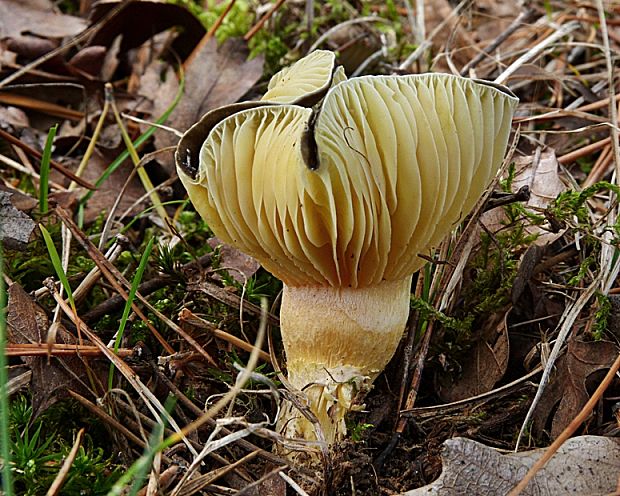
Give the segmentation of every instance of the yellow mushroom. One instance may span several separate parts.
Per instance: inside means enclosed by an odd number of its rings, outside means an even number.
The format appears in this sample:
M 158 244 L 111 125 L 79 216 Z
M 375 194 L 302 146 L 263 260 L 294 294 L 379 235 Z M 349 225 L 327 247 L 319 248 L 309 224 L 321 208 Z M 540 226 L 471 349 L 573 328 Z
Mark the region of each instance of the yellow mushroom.
M 178 173 L 195 207 L 218 237 L 256 258 L 266 269 L 284 282 L 280 321 L 290 383 L 304 392 L 329 444 L 341 439 L 346 432 L 344 417 L 361 394 L 365 393 L 394 354 L 402 335 L 408 315 L 412 274 L 425 263 L 418 255 L 429 252 L 471 209 L 497 171 L 506 148 L 513 112 L 518 100 L 509 90 L 500 86 L 449 75 L 367 76 L 346 80 L 341 69 L 335 69 L 333 53 L 319 50 L 274 77 L 262 102 L 241 103 L 212 111 L 184 135 L 177 150 Z M 314 426 L 288 404 L 279 425 L 288 436 L 316 440 Z

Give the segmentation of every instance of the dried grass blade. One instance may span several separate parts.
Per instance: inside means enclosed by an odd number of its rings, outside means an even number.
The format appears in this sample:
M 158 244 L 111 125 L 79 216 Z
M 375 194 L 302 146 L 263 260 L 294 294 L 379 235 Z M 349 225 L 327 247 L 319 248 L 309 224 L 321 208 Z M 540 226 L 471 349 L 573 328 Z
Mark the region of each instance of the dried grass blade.
M 170 105 L 155 122 L 157 124 L 162 124 L 165 122 L 176 107 L 184 94 L 185 82 L 182 70 L 179 77 L 179 87 L 174 99 Z M 95 187 L 97 188 L 108 179 L 111 174 L 129 157 L 129 151 L 125 150 L 113 161 L 95 183 Z M 154 133 L 158 129 L 154 126 L 151 126 L 132 143 L 133 148 L 137 148 L 146 142 Z M 81 208 L 83 209 L 84 204 L 89 200 L 93 193 L 91 190 L 80 199 Z
M 233 387 L 212 407 L 199 418 L 193 422 L 184 427 L 182 431 L 174 434 L 166 439 L 157 449 L 164 449 L 172 445 L 179 441 L 181 437 L 196 430 L 212 419 L 230 402 L 231 402 L 242 389 L 249 379 L 257 364 L 259 357 L 259 352 L 265 337 L 267 324 L 267 316 L 268 312 L 266 299 L 263 299 L 261 306 L 262 312 L 260 323 L 254 348 L 250 354 L 247 365 L 239 375 Z
M 160 423 L 156 425 L 150 437 L 149 443 L 146 447 L 142 456 L 132 464 L 129 468 L 114 485 L 112 489 L 109 491 L 108 496 L 119 496 L 126 493 L 129 496 L 136 496 L 139 491 L 147 473 L 151 467 L 153 459 L 156 453 L 157 440 L 159 439 L 164 429 L 164 425 Z M 128 492 L 126 486 L 133 480 Z
M 578 28 L 580 25 L 577 21 L 572 21 L 558 27 L 556 31 L 548 37 L 544 39 L 537 44 L 520 57 L 501 73 L 494 81 L 496 84 L 504 84 L 520 67 L 534 59 L 543 52 L 546 48 Z
M 52 295 L 68 317 L 72 320 L 75 325 L 81 327 L 84 333 L 103 353 L 115 366 L 139 395 L 153 416 L 161 423 L 161 416 L 167 421 L 178 434 L 178 440 L 184 442 L 192 453 L 197 455 L 197 452 L 183 434 L 179 426 L 153 393 L 142 382 L 136 373 L 127 364 L 102 342 L 100 338 L 76 315 L 74 315 L 63 299 L 59 295 L 57 291 L 53 288 Z
M 47 492 L 46 496 L 54 496 L 58 494 L 67 478 L 72 465 L 77 455 L 83 439 L 85 431 L 85 429 L 81 428 L 78 433 L 71 450 L 65 459 L 61 468 L 49 489 Z
M 149 195 L 152 203 L 165 226 L 169 230 L 168 224 L 170 220 L 163 206 L 160 198 L 152 182 L 145 169 L 140 166 L 140 159 L 133 143 L 126 129 L 114 100 L 112 92 L 112 85 L 108 82 L 105 87 L 106 95 L 106 101 L 109 101 L 118 126 L 121 132 L 122 137 L 130 157 L 134 165 L 137 169 L 138 175 L 145 189 Z
M 529 408 L 519 433 L 515 446 L 515 452 L 517 452 L 522 438 L 537 406 L 540 401 L 548 383 L 555 364 L 562 350 L 567 337 L 572 329 L 575 322 L 583 309 L 594 294 L 601 281 L 601 275 L 599 275 L 588 287 L 573 304 L 568 307 L 561 318 L 559 326 L 559 333 L 548 359 L 538 388 L 535 396 Z
M 104 276 L 121 296 L 127 301 L 128 295 L 121 285 L 121 284 L 130 289 L 131 285 L 112 263 L 104 256 L 84 234 L 75 223 L 72 219 L 70 214 L 61 207 L 57 207 L 56 213 L 72 232 L 74 236 L 87 252 L 91 258 L 99 268 Z M 132 308 L 137 315 L 143 320 L 149 329 L 168 353 L 172 354 L 176 352 L 167 342 L 148 320 L 144 314 L 136 304 L 132 302 Z M 138 293 L 136 293 L 137 297 L 142 301 L 147 301 Z
M 69 395 L 102 421 L 118 431 L 130 441 L 143 449 L 146 447 L 146 443 L 121 423 L 101 409 L 101 408 L 91 402 L 79 394 L 71 390 L 68 390 Z
M 236 469 L 240 466 L 256 457 L 261 451 L 256 450 L 249 453 L 235 462 L 219 468 L 215 469 L 208 473 L 195 477 L 187 482 L 184 488 L 179 492 L 179 496 L 192 496 L 199 491 L 203 490 L 207 485 L 211 484 L 221 477 Z

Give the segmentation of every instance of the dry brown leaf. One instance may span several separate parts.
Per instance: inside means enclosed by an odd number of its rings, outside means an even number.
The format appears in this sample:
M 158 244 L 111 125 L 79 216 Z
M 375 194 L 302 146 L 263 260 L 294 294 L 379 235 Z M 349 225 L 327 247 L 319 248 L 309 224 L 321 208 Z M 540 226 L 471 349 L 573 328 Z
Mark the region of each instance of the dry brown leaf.
M 23 210 L 29 210 L 25 208 L 20 208 L 19 204 L 24 205 L 24 198 L 34 201 L 34 205 L 36 205 L 36 201 L 20 193 L 6 189 L 0 186 L 0 242 L 8 249 L 23 249 L 30 239 L 36 224 Z M 33 205 L 30 201 L 29 205 Z M 34 206 L 29 207 L 34 209 Z
M 124 7 L 113 17 L 103 24 L 90 39 L 89 45 L 111 46 L 117 37 L 121 36 L 120 52 L 124 54 L 131 49 L 138 47 L 158 33 L 174 27 L 180 27 L 171 46 L 174 53 L 184 60 L 206 32 L 200 21 L 184 7 L 167 2 L 146 0 L 129 2 L 122 0 L 101 0 L 94 6 L 91 16 L 92 22 L 97 22 L 114 9 L 125 3 Z
M 0 106 L 0 125 L 5 130 L 11 132 L 12 129 L 28 127 L 29 123 L 28 117 L 24 111 L 16 107 L 10 106 Z
M 225 243 L 216 237 L 208 239 L 208 243 L 211 248 L 215 249 L 219 246 L 220 262 L 220 267 L 227 270 L 230 276 L 235 279 L 238 283 L 243 284 L 251 277 L 255 274 L 260 267 L 260 265 L 256 260 L 237 249 Z
M 237 39 L 229 39 L 219 47 L 213 38 L 200 51 L 186 70 L 184 95 L 166 123 L 167 125 L 184 132 L 209 110 L 238 101 L 262 76 L 263 68 L 263 57 L 257 57 L 251 60 L 247 60 L 249 52 L 245 41 Z M 153 104 L 152 115 L 159 116 L 171 105 L 178 86 L 175 78 L 172 82 L 169 75 L 161 86 L 161 90 L 152 94 L 152 85 L 147 86 L 149 93 L 143 93 L 144 97 L 151 99 Z M 170 133 L 159 132 L 156 136 L 155 144 L 158 149 L 177 145 L 178 137 Z M 171 156 L 167 161 L 161 161 L 163 166 L 170 174 L 174 174 L 174 162 Z
M 61 38 L 77 35 L 87 27 L 87 21 L 77 17 L 58 13 L 53 10 L 53 2 L 45 0 L 0 0 L 0 39 L 13 38 L 30 34 L 45 38 Z
M 516 174 L 512 186 L 513 191 L 518 191 L 522 186 L 529 185 L 530 198 L 526 204 L 527 207 L 532 207 L 532 212 L 541 216 L 540 209 L 546 209 L 549 205 L 558 195 L 566 190 L 566 186 L 559 176 L 559 164 L 554 150 L 549 150 L 541 154 L 540 158 L 535 164 L 532 157 L 520 157 L 515 160 Z M 554 233 L 537 226 L 529 226 L 525 229 L 530 233 L 539 235 L 534 243 L 541 246 L 551 243 L 561 237 L 562 233 Z
M 84 363 L 77 356 L 60 358 L 51 357 L 49 363 L 47 357 L 23 357 L 22 360 L 32 369 L 32 380 L 30 390 L 32 395 L 33 411 L 35 417 L 57 401 L 67 395 L 66 390 L 71 389 L 88 395 L 88 387 L 85 382 L 86 378 Z M 45 343 L 50 324 L 46 312 L 17 284 L 13 284 L 8 287 L 7 325 L 9 344 Z M 74 344 L 77 340 L 61 327 L 56 335 L 56 343 Z M 100 372 L 105 372 L 103 367 Z
M 78 74 L 86 74 L 89 76 L 93 77 L 97 76 L 100 72 L 104 63 L 107 52 L 107 48 L 102 46 L 90 46 L 82 49 L 73 56 L 69 61 L 67 65 L 68 69 Z
M 541 154 L 540 158 L 537 162 L 532 156 L 514 158 L 516 172 L 510 189 L 515 194 L 522 186 L 528 186 L 530 191 L 530 199 L 523 205 L 533 214 L 541 216 L 544 209 L 561 193 L 567 189 L 560 177 L 559 172 L 560 171 L 555 152 L 551 150 Z M 540 246 L 548 245 L 562 236 L 563 232 L 555 233 L 547 226 L 527 225 L 523 226 L 528 234 L 535 234 L 539 236 L 533 243 Z M 503 209 L 495 208 L 483 214 L 481 220 L 487 230 L 493 233 L 500 231 L 505 226 L 506 216 Z
M 465 438 L 456 438 L 445 441 L 442 455 L 443 469 L 441 476 L 431 484 L 403 494 L 402 496 L 440 495 L 445 496 L 480 495 L 505 495 L 520 481 L 528 470 L 543 453 L 543 449 L 504 455 L 495 449 Z M 618 476 L 620 472 L 620 439 L 594 436 L 582 436 L 568 440 L 547 464 L 535 477 L 521 494 L 525 496 L 533 495 L 540 496 L 588 495 L 615 493 Z
M 508 364 L 509 352 L 509 343 L 506 318 L 508 313 L 503 314 L 495 314 L 487 320 L 481 334 L 480 338 L 468 354 L 468 359 L 463 365 L 462 373 L 451 384 L 441 388 L 439 395 L 442 400 L 448 402 L 456 401 L 478 395 L 491 390 L 504 375 Z
M 545 428 L 549 418 L 553 413 L 553 419 L 551 429 L 551 437 L 555 438 L 563 431 L 590 398 L 586 385 L 588 377 L 595 372 L 608 369 L 617 357 L 618 351 L 614 343 L 604 341 L 586 342 L 574 340 L 568 343 L 566 353 L 557 361 L 556 370 L 539 404 L 533 417 L 533 430 L 536 435 L 540 435 Z

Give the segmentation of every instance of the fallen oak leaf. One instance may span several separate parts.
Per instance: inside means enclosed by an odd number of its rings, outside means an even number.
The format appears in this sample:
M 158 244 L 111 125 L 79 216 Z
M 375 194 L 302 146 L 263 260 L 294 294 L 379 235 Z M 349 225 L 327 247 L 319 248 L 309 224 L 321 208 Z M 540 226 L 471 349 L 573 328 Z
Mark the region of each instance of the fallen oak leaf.
M 400 496 L 416 496 L 429 495 L 458 496 L 466 494 L 505 495 L 520 481 L 529 469 L 544 454 L 545 448 L 519 453 L 502 454 L 497 450 L 472 440 L 460 438 L 446 440 L 442 454 L 443 470 L 441 476 L 431 484 L 405 493 Z M 580 494 L 584 495 L 616 493 L 617 475 L 620 470 L 620 440 L 601 436 L 582 436 L 568 440 L 538 473 L 521 494 L 525 496 L 556 496 Z
M 555 438 L 568 426 L 575 416 L 583 407 L 590 397 L 586 385 L 588 377 L 595 372 L 608 369 L 613 363 L 618 353 L 617 349 L 614 343 L 603 341 L 586 342 L 574 340 L 569 342 L 565 354 L 558 360 L 555 372 L 533 416 L 533 432 L 539 436 L 545 428 L 549 417 L 553 414 L 551 430 L 551 437 Z

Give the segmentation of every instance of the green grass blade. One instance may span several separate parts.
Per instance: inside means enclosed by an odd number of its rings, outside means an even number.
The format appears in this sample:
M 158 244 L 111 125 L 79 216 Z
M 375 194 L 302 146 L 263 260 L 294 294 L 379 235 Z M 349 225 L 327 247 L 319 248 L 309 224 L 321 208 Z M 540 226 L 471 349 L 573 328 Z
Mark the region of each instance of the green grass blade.
M 51 155 L 53 143 L 57 131 L 58 125 L 56 124 L 50 128 L 47 137 L 41 160 L 40 169 L 39 200 L 39 206 L 41 214 L 46 214 L 48 211 L 49 175 L 50 169 Z
M 0 458 L 2 462 L 2 469 L 1 476 L 2 482 L 1 487 L 5 496 L 13 496 L 13 491 L 10 458 L 9 414 L 9 402 L 7 386 L 8 382 L 8 365 L 6 356 L 7 330 L 5 312 L 7 301 L 3 275 L 4 267 L 1 246 L 0 247 Z
M 76 308 L 71 288 L 67 277 L 62 266 L 61 259 L 55 246 L 50 234 L 43 225 L 38 224 L 42 234 L 52 263 L 58 278 L 63 286 L 67 296 L 70 305 L 73 311 L 76 313 Z
M 97 180 L 94 184 L 97 188 L 106 181 L 109 177 L 126 159 L 130 157 L 129 151 L 126 149 L 113 161 Z M 157 124 L 162 124 L 165 122 L 176 107 L 182 97 L 184 92 L 185 80 L 183 74 L 180 74 L 179 88 L 175 97 L 171 104 L 166 110 L 155 122 Z M 138 148 L 152 136 L 157 129 L 155 126 L 151 126 L 133 142 L 134 148 Z M 80 205 L 83 206 L 91 197 L 94 191 L 88 191 L 80 200 Z
M 133 279 L 127 301 L 126 301 L 119 328 L 116 337 L 114 345 L 114 353 L 118 351 L 124 332 L 131 308 L 133 302 L 139 285 L 141 281 L 147 265 L 154 243 L 154 238 L 151 238 L 148 242 L 140 261 L 139 266 Z M 113 375 L 115 367 L 114 364 L 110 364 L 110 367 L 108 381 L 108 390 L 112 389 Z
M 166 424 L 157 424 L 154 428 L 149 439 L 149 442 L 142 456 L 131 465 L 128 469 L 118 480 L 106 496 L 119 496 L 122 494 L 129 496 L 136 496 L 146 480 L 147 474 L 151 467 L 155 455 L 160 449 L 161 444 L 159 441 L 161 438 Z M 173 397 L 168 397 L 165 406 L 167 413 L 173 412 L 176 401 Z M 126 491 L 126 487 L 131 483 L 129 491 Z

